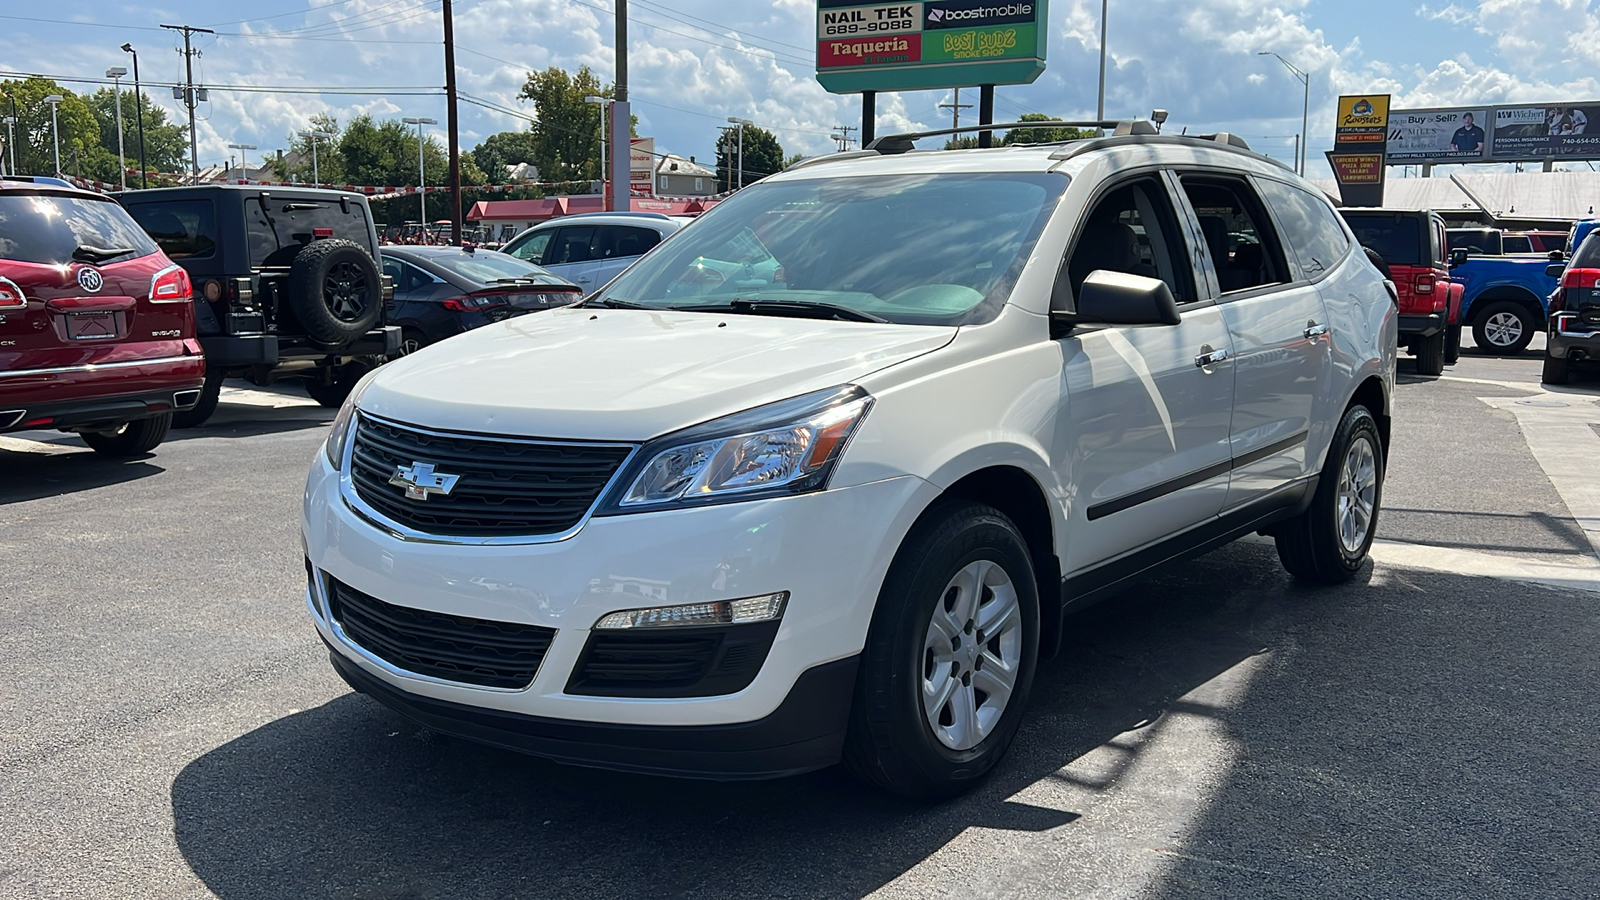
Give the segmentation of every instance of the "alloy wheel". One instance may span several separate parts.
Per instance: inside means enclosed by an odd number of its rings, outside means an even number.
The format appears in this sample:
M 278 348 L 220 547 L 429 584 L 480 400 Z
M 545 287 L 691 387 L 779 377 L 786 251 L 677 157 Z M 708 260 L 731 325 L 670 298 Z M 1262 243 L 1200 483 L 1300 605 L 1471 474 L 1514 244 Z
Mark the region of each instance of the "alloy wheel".
M 1023 623 L 1019 597 L 1010 576 L 996 561 L 978 559 L 958 571 L 938 598 L 925 638 L 920 677 L 920 693 L 924 717 L 935 738 L 949 750 L 964 751 L 975 747 L 995 730 L 1013 693 L 1022 663 Z
M 1340 471 L 1337 498 L 1337 524 L 1340 543 L 1348 554 L 1359 554 L 1365 546 L 1375 514 L 1377 487 L 1377 457 L 1370 439 L 1362 435 L 1351 443 Z
M 1515 345 L 1522 336 L 1524 327 L 1521 317 L 1511 311 L 1495 313 L 1487 319 L 1484 326 L 1484 333 L 1495 347 L 1507 347 Z
M 338 318 L 344 321 L 354 321 L 360 318 L 368 303 L 368 287 L 366 278 L 360 267 L 350 262 L 341 262 L 331 267 L 324 281 L 324 292 L 330 311 Z

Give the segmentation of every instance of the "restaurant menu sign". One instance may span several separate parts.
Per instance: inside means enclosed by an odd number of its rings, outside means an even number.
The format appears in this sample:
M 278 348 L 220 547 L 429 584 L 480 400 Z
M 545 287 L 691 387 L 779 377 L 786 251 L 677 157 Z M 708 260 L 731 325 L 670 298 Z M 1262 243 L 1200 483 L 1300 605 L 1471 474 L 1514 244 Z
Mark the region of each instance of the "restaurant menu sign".
M 1350 95 L 1340 97 L 1337 106 L 1334 148 L 1327 157 L 1336 179 L 1344 205 L 1355 207 L 1381 207 L 1383 199 L 1385 151 L 1389 134 L 1389 95 Z
M 824 88 L 835 93 L 937 89 L 992 84 L 1032 83 L 1045 69 L 1046 0 L 925 0 L 909 3 L 863 3 L 858 0 L 819 0 L 817 19 L 817 78 Z

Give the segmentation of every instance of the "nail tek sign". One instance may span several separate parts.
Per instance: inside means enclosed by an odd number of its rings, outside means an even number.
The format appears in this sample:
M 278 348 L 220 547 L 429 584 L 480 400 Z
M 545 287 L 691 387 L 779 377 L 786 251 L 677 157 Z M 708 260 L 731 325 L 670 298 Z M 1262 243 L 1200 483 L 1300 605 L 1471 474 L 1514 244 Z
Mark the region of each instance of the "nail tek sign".
M 1032 83 L 1045 68 L 1046 0 L 926 0 L 910 3 L 863 3 L 858 0 L 819 0 L 817 27 L 817 80 L 833 93 L 933 89 L 990 84 Z

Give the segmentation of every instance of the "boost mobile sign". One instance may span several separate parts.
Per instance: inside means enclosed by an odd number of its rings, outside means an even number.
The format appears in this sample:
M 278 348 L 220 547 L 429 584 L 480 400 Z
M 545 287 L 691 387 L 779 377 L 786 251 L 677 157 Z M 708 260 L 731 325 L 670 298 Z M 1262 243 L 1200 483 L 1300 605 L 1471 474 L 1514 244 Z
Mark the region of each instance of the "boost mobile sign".
M 824 88 L 835 93 L 936 89 L 987 84 L 1031 83 L 1045 70 L 1046 0 L 925 0 L 909 3 L 864 3 L 859 0 L 819 0 L 817 19 L 817 78 Z

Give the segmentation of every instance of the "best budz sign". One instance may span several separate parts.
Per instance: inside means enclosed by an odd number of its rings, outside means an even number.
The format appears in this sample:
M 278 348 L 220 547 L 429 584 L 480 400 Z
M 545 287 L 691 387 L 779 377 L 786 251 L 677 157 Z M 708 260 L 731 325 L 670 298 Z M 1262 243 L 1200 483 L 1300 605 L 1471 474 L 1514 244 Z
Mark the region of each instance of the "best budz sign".
M 862 3 L 857 0 L 820 0 L 817 21 L 817 65 L 819 82 L 832 93 L 934 89 L 990 84 L 1032 83 L 1044 70 L 1047 20 L 1045 0 L 925 0 L 913 3 Z

